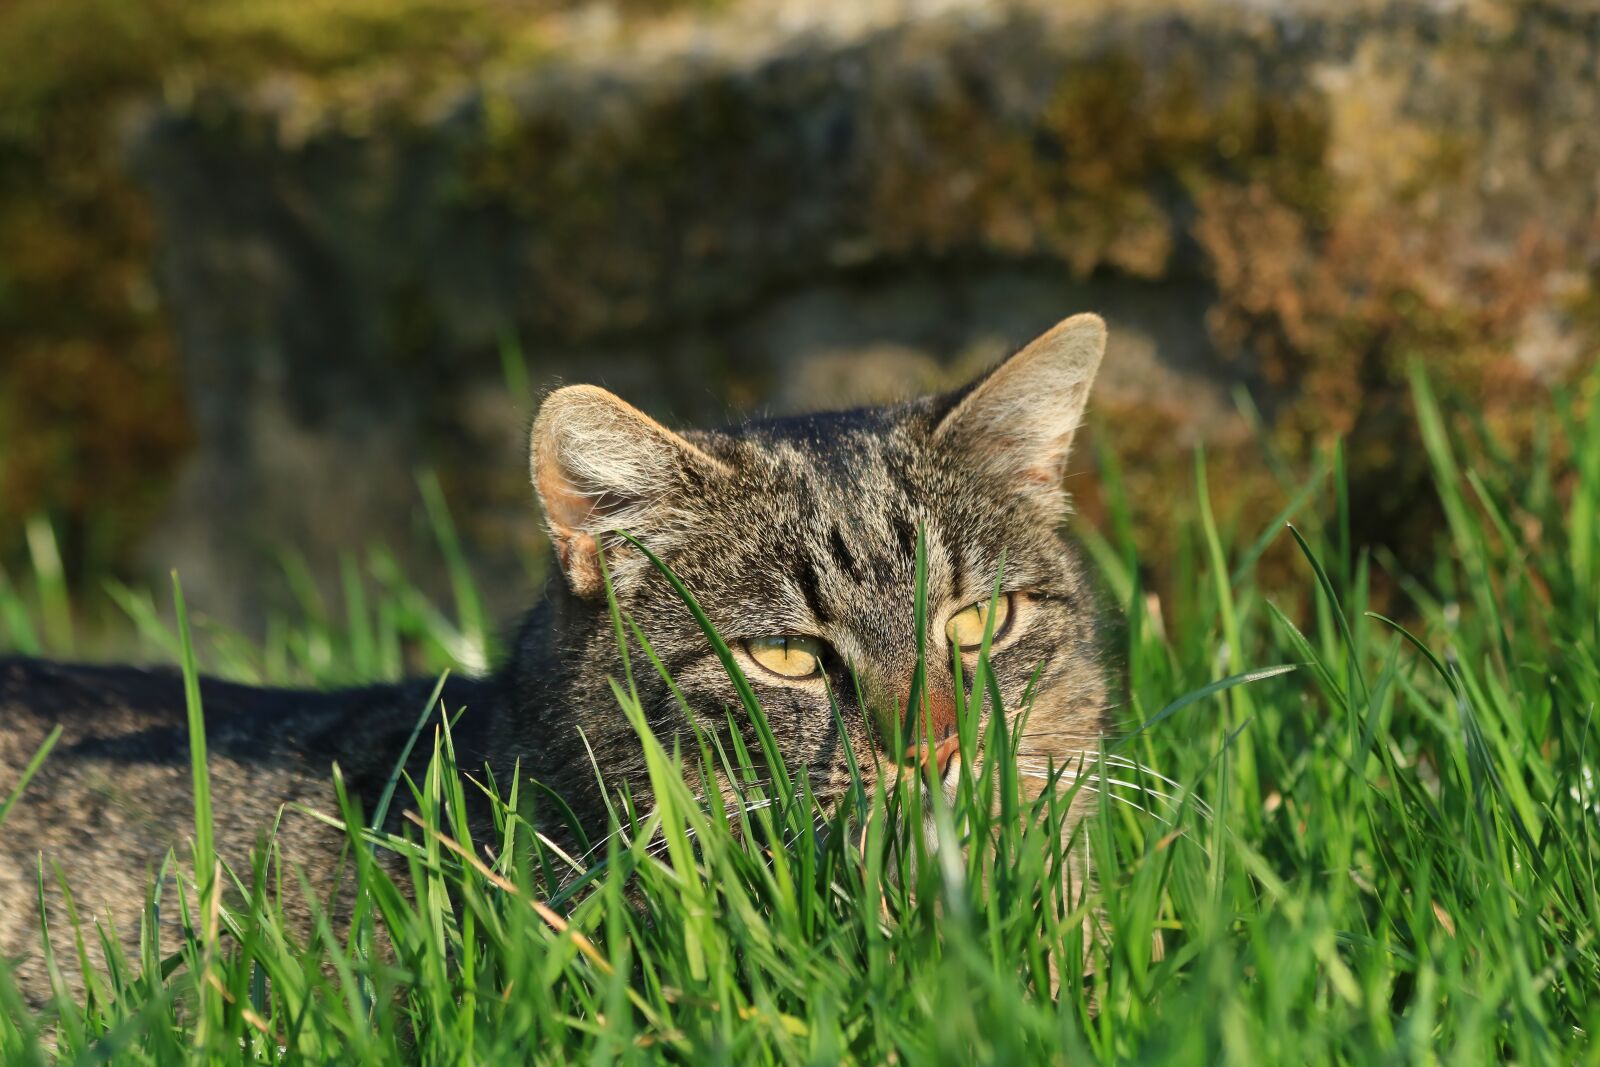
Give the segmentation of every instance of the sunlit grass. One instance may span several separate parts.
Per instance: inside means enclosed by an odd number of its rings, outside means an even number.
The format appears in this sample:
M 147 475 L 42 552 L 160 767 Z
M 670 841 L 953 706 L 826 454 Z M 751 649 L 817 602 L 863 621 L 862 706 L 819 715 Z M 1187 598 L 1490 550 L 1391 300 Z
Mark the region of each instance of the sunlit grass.
M 346 826 L 356 906 L 349 928 L 323 920 L 307 946 L 283 912 L 302 890 L 265 855 L 208 896 L 206 870 L 184 899 L 158 902 L 191 918 L 181 954 L 117 960 L 89 998 L 30 1015 L 0 975 L 0 1063 L 48 1060 L 481 1063 L 666 1058 L 685 1062 L 1142 1061 L 1161 1063 L 1591 1062 L 1600 1014 L 1599 787 L 1600 624 L 1600 419 L 1591 418 L 1600 378 L 1551 399 L 1547 431 L 1519 455 L 1468 420 L 1448 418 L 1420 376 L 1413 390 L 1446 521 L 1428 574 L 1399 574 L 1350 543 L 1351 501 L 1336 452 L 1266 527 L 1242 527 L 1207 507 L 1205 458 L 1197 457 L 1194 518 L 1178 532 L 1173 572 L 1192 577 L 1161 600 L 1144 590 L 1127 514 L 1116 505 L 1107 532 L 1079 531 L 1123 617 L 1115 654 L 1127 688 L 1103 757 L 1073 769 L 1031 810 L 1018 789 L 1027 761 L 990 759 L 976 778 L 967 768 L 953 805 L 933 800 L 933 839 L 914 831 L 926 799 L 916 788 L 860 789 L 837 810 L 819 810 L 802 767 L 758 779 L 746 767 L 778 763 L 754 697 L 732 712 L 753 724 L 760 760 L 737 731 L 673 740 L 650 737 L 631 679 L 659 666 L 629 617 L 613 618 L 630 663 L 614 687 L 618 709 L 639 727 L 656 799 L 647 811 L 618 798 L 615 825 L 570 855 L 548 847 L 526 820 L 532 785 L 456 774 L 446 708 L 418 708 L 435 761 L 423 781 L 394 777 L 392 806 L 412 814 L 402 837 L 348 800 L 320 815 Z M 433 606 L 382 553 L 346 565 L 340 613 L 315 605 L 256 643 L 210 628 L 190 635 L 164 600 L 119 587 L 112 591 L 152 656 L 252 680 L 328 683 L 470 667 L 489 645 L 480 607 L 435 500 L 429 506 L 453 573 L 452 605 Z M 74 635 L 47 572 L 0 584 L 0 639 L 16 649 L 71 654 Z M 1294 589 L 1261 589 L 1254 564 L 1277 538 L 1299 553 L 1302 579 Z M 474 839 L 462 813 L 478 781 L 499 793 L 492 843 Z M 1010 751 L 1006 716 L 992 716 L 984 738 L 964 713 L 962 750 Z M 741 784 L 733 806 L 686 783 L 717 767 Z M 1056 833 L 1070 792 L 1088 796 L 1090 815 L 1064 847 Z M 1088 887 L 1063 876 L 1070 849 L 1092 852 L 1098 879 Z M 57 952 L 99 934 L 85 915 L 77 928 L 50 931 Z M 1401 592 L 1383 616 L 1370 609 L 1377 569 Z M 407 858 L 407 875 L 396 880 L 375 858 L 384 849 Z M 1102 481 L 1114 490 L 1119 473 L 1108 455 Z

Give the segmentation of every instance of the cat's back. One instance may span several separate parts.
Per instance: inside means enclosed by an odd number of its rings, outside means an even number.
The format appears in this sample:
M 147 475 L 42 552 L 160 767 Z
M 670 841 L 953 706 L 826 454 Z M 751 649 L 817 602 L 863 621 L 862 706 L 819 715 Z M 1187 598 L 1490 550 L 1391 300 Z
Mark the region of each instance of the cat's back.
M 129 668 L 95 668 L 28 659 L 0 658 L 0 771 L 7 786 L 14 786 L 19 772 L 56 724 L 74 740 L 87 736 L 131 732 L 152 722 L 153 699 L 161 684 L 147 672 Z
M 57 726 L 61 735 L 0 829 L 0 951 L 22 961 L 19 975 L 30 994 L 38 994 L 38 881 L 42 865 L 52 924 L 61 922 L 64 899 L 55 885 L 58 867 L 85 922 L 110 914 L 125 938 L 137 933 L 138 912 L 151 879 L 170 850 L 186 861 L 194 824 L 194 798 L 183 678 L 176 670 L 81 665 L 22 659 L 0 659 L 0 799 L 10 795 L 31 759 Z M 203 678 L 201 688 L 214 826 L 219 856 L 239 873 L 248 873 L 249 851 L 263 833 L 277 826 L 276 843 L 286 859 L 308 866 L 313 882 L 337 857 L 341 837 L 298 808 L 336 813 L 329 768 L 339 761 L 354 794 L 370 803 L 371 784 L 388 778 L 396 752 L 419 715 L 432 687 L 423 681 L 332 692 L 258 688 Z M 446 695 L 464 707 L 482 695 L 478 682 L 453 684 Z
M 182 677 L 172 670 L 151 670 L 134 667 L 85 665 L 33 659 L 0 657 L 0 767 L 18 771 L 50 731 L 59 725 L 63 732 L 62 743 L 70 745 L 86 741 L 142 738 L 147 757 L 153 756 L 151 731 L 176 728 L 184 719 Z
M 0 659 L 0 796 L 9 796 L 38 749 L 59 726 L 61 735 L 0 828 L 0 949 L 26 957 L 38 941 L 37 892 L 41 869 L 52 906 L 61 900 L 55 886 L 57 868 L 65 876 L 85 921 L 109 913 L 126 920 L 169 849 L 181 848 L 193 831 L 193 799 L 183 681 L 176 671 Z M 294 749 L 263 743 L 274 717 L 297 718 L 304 705 L 284 692 L 207 682 L 204 688 L 218 824 L 224 828 L 249 822 L 267 826 L 279 803 L 311 796 L 309 767 L 297 768 Z
M 42 782 L 60 778 L 85 761 L 121 765 L 130 784 L 138 766 L 187 765 L 189 750 L 186 706 L 182 675 L 174 669 L 76 664 L 33 659 L 0 658 L 0 768 L 10 786 L 50 733 L 59 726 L 61 735 L 37 779 Z M 209 746 L 215 754 L 260 762 L 296 758 L 308 741 L 329 728 L 341 702 L 333 694 L 238 685 L 205 678 L 201 683 Z

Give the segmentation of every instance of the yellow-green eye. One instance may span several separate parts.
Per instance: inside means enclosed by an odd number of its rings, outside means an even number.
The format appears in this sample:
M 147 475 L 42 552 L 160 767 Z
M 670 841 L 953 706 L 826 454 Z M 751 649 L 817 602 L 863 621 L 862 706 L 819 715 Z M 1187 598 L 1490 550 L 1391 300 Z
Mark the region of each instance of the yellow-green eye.
M 806 679 L 820 675 L 822 668 L 823 643 L 815 638 L 800 636 L 774 636 L 750 639 L 745 642 L 747 653 L 761 667 L 779 676 L 790 679 Z
M 952 616 L 947 622 L 946 633 L 950 642 L 965 651 L 976 651 L 981 647 L 992 604 L 986 600 L 970 606 Z M 994 603 L 993 639 L 997 639 L 1004 632 L 1009 620 L 1011 605 L 1011 594 L 1003 594 Z

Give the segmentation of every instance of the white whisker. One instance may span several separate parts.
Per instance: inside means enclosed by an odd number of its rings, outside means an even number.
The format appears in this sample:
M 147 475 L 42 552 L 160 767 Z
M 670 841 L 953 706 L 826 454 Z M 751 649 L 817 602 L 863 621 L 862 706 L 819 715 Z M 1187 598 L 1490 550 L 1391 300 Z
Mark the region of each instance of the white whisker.
M 1089 783 L 1090 779 L 1085 778 L 1083 788 L 1124 804 L 1159 821 L 1166 825 L 1173 825 L 1170 821 L 1159 814 L 1133 801 L 1114 792 L 1103 790 Z M 1023 772 L 1024 777 L 1048 779 L 1052 776 L 1030 772 Z
M 737 807 L 736 812 L 729 812 L 730 816 L 762 810 L 771 806 L 776 802 L 773 798 Z M 647 844 L 645 848 L 645 854 L 653 858 L 658 858 L 668 847 L 670 842 L 663 838 L 663 840 Z M 690 838 L 695 837 L 697 830 L 693 827 L 684 827 L 685 837 Z
M 1133 788 L 1137 788 L 1179 803 L 1183 799 L 1192 800 L 1197 810 L 1209 818 L 1213 813 L 1209 805 L 1191 791 L 1189 787 L 1136 760 L 1116 754 L 1101 754 L 1084 749 L 1059 755 L 1078 755 L 1088 761 L 1104 763 L 1122 769 L 1133 770 L 1167 784 L 1177 791 L 1177 796 L 1144 785 L 1120 782 L 1114 783 Z M 1019 761 L 1029 757 L 1036 762 L 1042 757 L 1019 752 Z M 1058 759 L 1057 766 L 1063 765 Z M 1052 758 L 1059 754 L 1051 753 Z
M 1180 807 L 1187 801 L 1192 801 L 1203 817 L 1211 818 L 1211 810 L 1205 802 L 1185 791 L 1174 794 L 1143 783 L 1133 782 L 1114 777 L 1078 771 L 1057 765 L 1053 774 L 1062 785 L 1069 785 L 1079 781 L 1096 782 L 1115 788 L 1134 790 L 1141 794 L 1157 797 L 1173 807 Z M 1037 761 L 1027 762 L 1018 760 L 1018 766 L 1027 777 L 1050 778 L 1049 771 L 1049 763 Z M 1172 782 L 1182 791 L 1184 787 Z

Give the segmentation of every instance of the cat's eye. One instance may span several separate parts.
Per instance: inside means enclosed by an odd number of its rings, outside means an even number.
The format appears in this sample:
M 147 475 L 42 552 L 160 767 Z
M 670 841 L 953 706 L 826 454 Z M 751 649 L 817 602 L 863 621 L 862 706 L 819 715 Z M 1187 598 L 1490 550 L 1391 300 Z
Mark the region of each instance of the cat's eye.
M 946 624 L 946 634 L 951 643 L 966 652 L 977 651 L 981 646 L 992 608 L 993 612 L 993 640 L 999 640 L 1011 619 L 1011 594 L 1003 594 L 992 604 L 987 600 L 976 603 L 953 615 Z
M 810 637 L 789 635 L 748 639 L 745 644 L 748 655 L 762 668 L 786 679 L 799 680 L 821 675 L 824 646 L 820 640 Z

